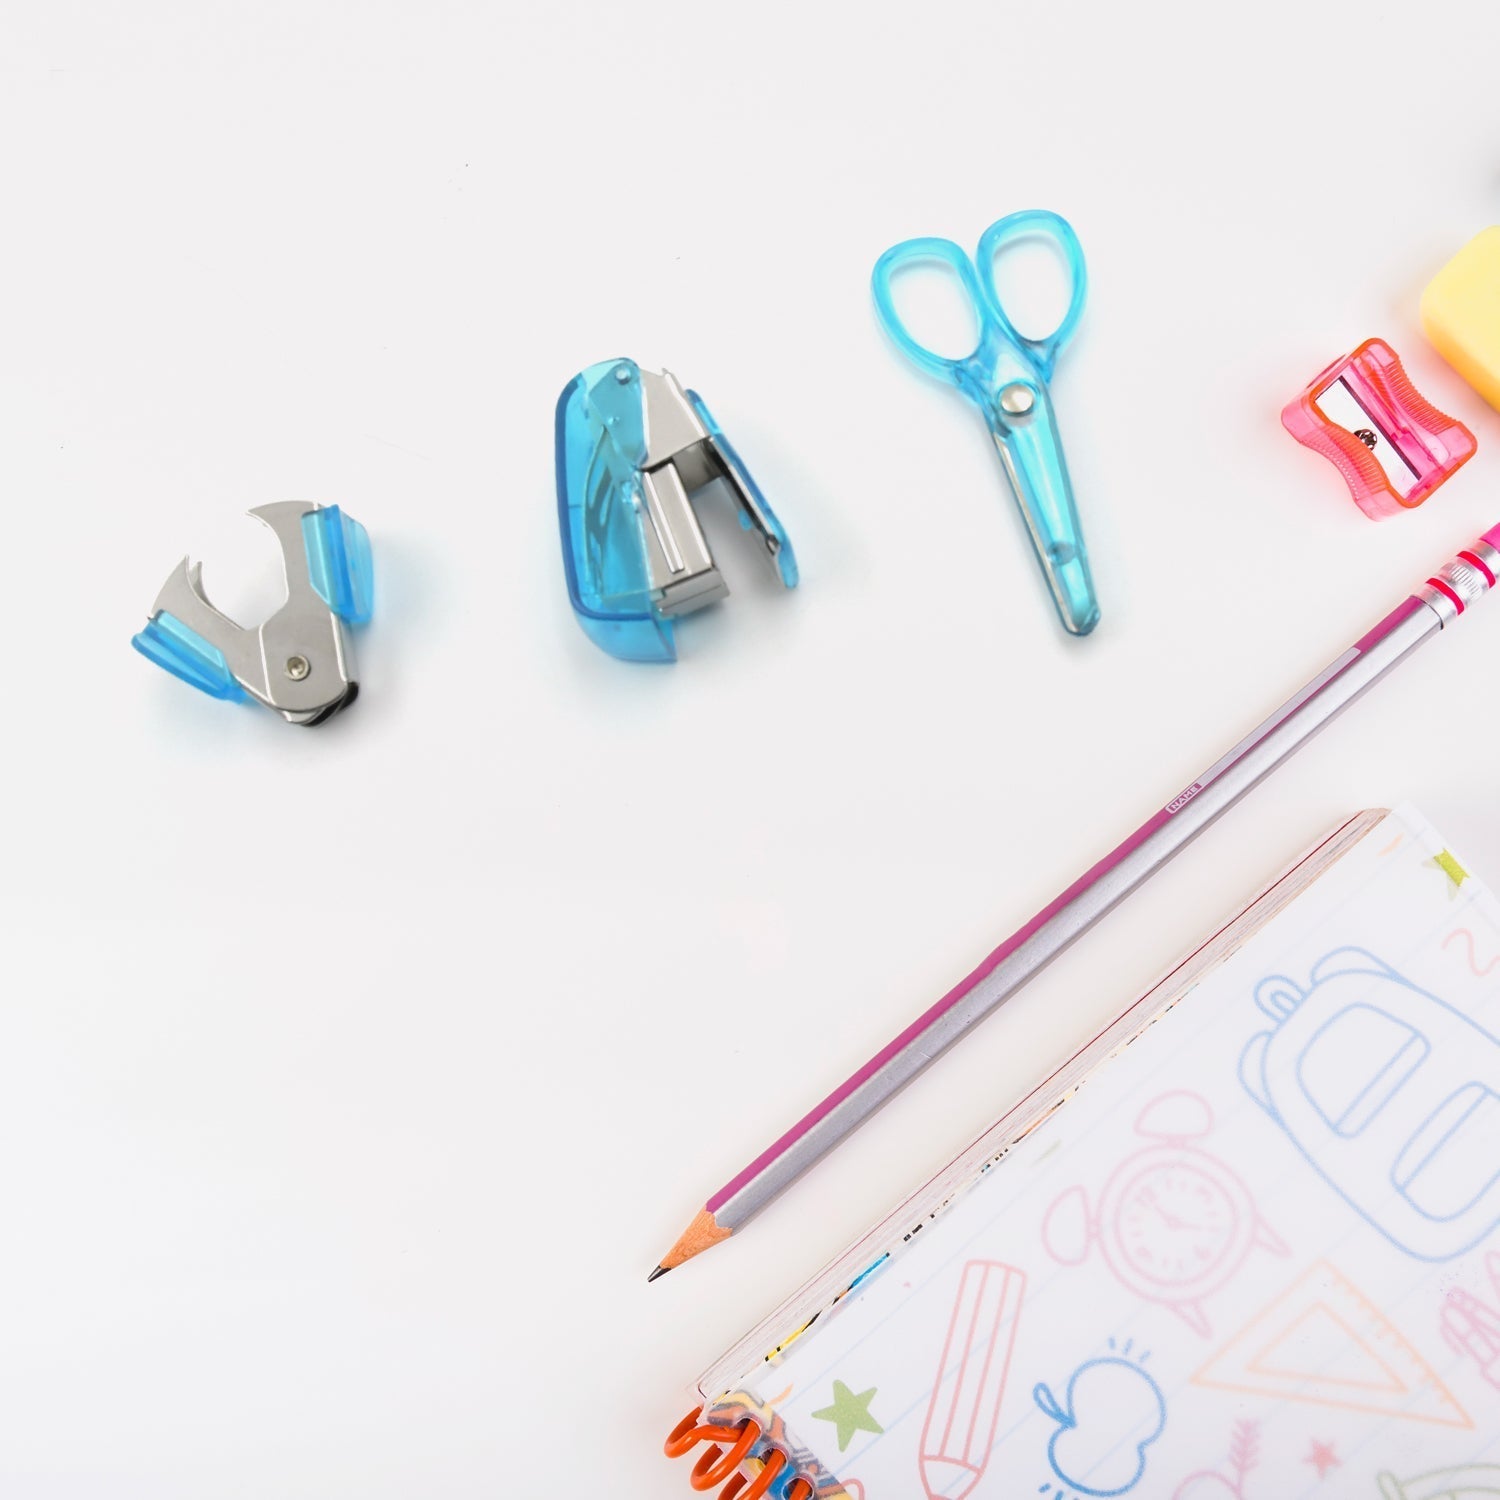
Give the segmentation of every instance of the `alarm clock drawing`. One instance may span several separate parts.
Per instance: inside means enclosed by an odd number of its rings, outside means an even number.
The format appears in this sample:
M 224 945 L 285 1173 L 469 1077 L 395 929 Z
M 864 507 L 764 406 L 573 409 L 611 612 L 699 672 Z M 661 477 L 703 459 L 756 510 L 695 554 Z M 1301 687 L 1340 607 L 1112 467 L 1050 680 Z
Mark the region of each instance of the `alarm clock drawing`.
M 1232 1168 L 1194 1143 L 1210 1133 L 1214 1117 L 1208 1101 L 1186 1090 L 1161 1095 L 1142 1110 L 1133 1128 L 1149 1144 L 1121 1161 L 1105 1184 L 1093 1208 L 1082 1185 L 1069 1188 L 1049 1207 L 1043 1223 L 1043 1240 L 1054 1259 L 1065 1265 L 1080 1265 L 1096 1245 L 1111 1273 L 1128 1291 L 1169 1308 L 1203 1338 L 1212 1332 L 1202 1302 L 1227 1283 L 1256 1248 L 1285 1257 L 1289 1248 L 1262 1219 L 1247 1187 Z

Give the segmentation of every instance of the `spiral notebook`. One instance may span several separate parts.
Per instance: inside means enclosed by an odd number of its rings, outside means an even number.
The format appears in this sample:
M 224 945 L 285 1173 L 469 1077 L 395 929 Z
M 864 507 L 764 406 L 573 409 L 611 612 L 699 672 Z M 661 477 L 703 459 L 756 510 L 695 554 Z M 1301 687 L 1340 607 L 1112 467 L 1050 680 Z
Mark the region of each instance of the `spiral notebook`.
M 1416 1500 L 1500 1494 L 1500 908 L 1456 852 L 1412 810 L 1361 813 L 1303 858 L 941 1173 L 755 1329 L 701 1378 L 704 1412 L 674 1433 L 673 1453 L 700 1443 L 696 1484 L 739 1497 L 942 1500 L 1132 1496 L 1140 1500 L 1289 1500 L 1297 1496 Z

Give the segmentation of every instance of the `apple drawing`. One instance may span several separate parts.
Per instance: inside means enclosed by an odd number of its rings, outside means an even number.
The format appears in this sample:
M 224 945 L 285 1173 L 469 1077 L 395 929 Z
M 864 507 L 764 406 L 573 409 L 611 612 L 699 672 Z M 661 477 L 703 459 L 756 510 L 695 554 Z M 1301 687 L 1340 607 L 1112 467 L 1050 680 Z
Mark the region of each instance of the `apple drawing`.
M 1043 1382 L 1034 1387 L 1033 1396 L 1040 1410 L 1059 1426 L 1049 1442 L 1048 1459 L 1060 1481 L 1087 1496 L 1113 1496 L 1125 1493 L 1141 1479 L 1146 1465 L 1146 1447 L 1159 1437 L 1165 1425 L 1165 1401 L 1155 1382 L 1139 1365 L 1116 1355 L 1088 1360 L 1071 1375 L 1062 1401 Z

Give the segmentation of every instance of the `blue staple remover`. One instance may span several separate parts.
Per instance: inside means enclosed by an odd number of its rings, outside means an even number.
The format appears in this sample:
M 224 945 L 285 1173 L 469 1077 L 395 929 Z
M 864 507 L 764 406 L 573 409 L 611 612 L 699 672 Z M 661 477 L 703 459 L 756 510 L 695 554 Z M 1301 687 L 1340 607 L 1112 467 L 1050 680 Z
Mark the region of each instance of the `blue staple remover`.
M 372 608 L 372 564 L 366 529 L 337 508 L 295 501 L 267 505 L 249 512 L 273 532 L 282 550 L 286 589 L 286 602 L 257 628 L 243 627 L 212 606 L 203 588 L 200 564 L 183 558 L 161 589 L 146 626 L 131 639 L 135 648 L 167 671 L 213 697 L 231 701 L 257 700 L 291 723 L 310 726 L 324 722 L 354 702 L 359 690 L 348 627 L 368 622 Z

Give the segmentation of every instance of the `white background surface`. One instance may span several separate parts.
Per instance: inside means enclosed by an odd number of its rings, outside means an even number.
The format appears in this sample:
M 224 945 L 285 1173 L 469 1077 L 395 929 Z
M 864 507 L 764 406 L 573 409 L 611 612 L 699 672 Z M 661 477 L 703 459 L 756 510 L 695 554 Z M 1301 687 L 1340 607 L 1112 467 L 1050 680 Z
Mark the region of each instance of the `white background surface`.
M 1496 605 L 1432 645 L 738 1239 L 647 1289 L 643 1276 L 703 1198 L 1056 891 L 1500 514 L 1500 421 L 1422 342 L 1415 307 L 1426 278 L 1500 211 L 1495 9 L 1479 4 L 641 6 L 9 4 L 0 49 L 1 469 L 8 613 L 3 1006 L 0 1010 L 0 1495 L 130 1499 L 689 1494 L 658 1448 L 699 1369 L 1286 860 L 1350 810 L 1412 797 L 1490 880 L 1500 880 Z M 559 564 L 551 464 L 554 399 L 578 367 L 621 352 L 671 369 L 705 393 L 795 538 L 804 586 L 782 597 L 731 540 L 718 549 L 737 596 L 684 627 L 675 668 L 630 668 L 598 653 L 570 618 Z M 1053 387 L 1103 597 L 1104 623 L 1082 644 L 1055 627 L 977 414 L 898 360 L 874 325 L 866 277 L 885 246 L 918 232 L 974 243 L 992 218 L 1034 204 L 1066 213 L 1090 258 L 1091 302 Z M 192 694 L 127 646 L 175 559 L 190 548 L 219 601 L 249 617 L 274 603 L 275 552 L 242 510 L 285 497 L 343 503 L 375 543 L 379 614 L 359 643 L 362 701 L 314 734 Z M 1420 513 L 1377 527 L 1358 515 L 1335 472 L 1280 430 L 1278 410 L 1328 359 L 1379 332 L 1405 355 L 1418 387 L 1478 433 L 1480 456 Z

